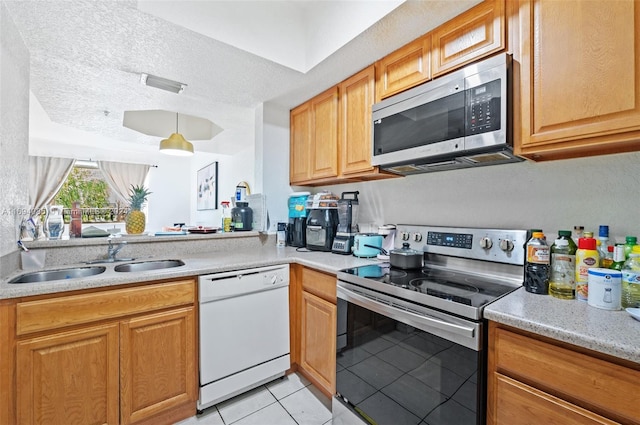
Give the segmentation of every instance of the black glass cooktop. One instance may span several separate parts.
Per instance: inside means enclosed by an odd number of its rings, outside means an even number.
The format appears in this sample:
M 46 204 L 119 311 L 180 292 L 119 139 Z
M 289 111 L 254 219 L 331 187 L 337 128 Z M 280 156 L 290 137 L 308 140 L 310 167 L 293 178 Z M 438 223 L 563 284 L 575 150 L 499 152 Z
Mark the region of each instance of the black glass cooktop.
M 421 269 L 402 269 L 390 267 L 389 263 L 380 263 L 341 270 L 340 279 L 367 287 L 367 282 L 376 282 L 375 289 L 384 291 L 385 287 L 378 284 L 382 283 L 394 288 L 393 295 L 402 297 L 402 289 L 414 292 L 413 297 L 408 294 L 407 299 L 416 300 L 415 293 L 426 295 L 472 307 L 480 308 L 491 302 L 512 291 L 517 288 L 512 286 L 501 284 L 499 280 L 464 272 L 425 267 Z

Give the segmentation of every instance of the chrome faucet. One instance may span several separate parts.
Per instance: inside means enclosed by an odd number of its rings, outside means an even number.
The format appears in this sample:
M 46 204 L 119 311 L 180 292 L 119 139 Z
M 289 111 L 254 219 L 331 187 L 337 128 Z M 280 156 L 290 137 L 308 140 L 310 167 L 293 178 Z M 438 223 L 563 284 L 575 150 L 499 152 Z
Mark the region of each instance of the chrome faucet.
M 116 261 L 116 256 L 119 251 L 128 243 L 125 241 L 120 242 L 117 246 L 114 247 L 112 242 L 110 239 L 108 242 L 108 257 L 107 261 L 111 262 Z

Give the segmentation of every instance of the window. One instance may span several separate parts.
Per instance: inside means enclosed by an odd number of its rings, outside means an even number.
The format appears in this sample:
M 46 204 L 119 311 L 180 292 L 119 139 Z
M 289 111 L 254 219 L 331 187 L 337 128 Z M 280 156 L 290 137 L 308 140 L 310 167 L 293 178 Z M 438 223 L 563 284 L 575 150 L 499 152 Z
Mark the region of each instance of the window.
M 74 202 L 79 202 L 82 213 L 82 223 L 107 223 L 122 222 L 127 211 L 127 206 L 117 199 L 95 163 L 78 160 L 60 190 L 51 203 L 64 206 L 63 214 L 65 223 L 70 223 L 71 209 Z

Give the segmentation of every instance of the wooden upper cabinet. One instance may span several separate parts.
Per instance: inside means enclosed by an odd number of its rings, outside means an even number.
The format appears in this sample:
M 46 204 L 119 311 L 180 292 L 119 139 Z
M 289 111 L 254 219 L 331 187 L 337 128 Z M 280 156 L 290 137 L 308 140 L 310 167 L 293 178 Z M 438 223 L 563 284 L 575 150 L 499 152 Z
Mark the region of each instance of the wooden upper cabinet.
M 290 111 L 290 181 L 292 184 L 305 181 L 310 178 L 311 123 L 310 103 L 308 102 Z
M 426 81 L 431 78 L 431 34 L 429 33 L 404 46 L 376 62 L 375 66 L 376 72 L 376 102 Z
M 375 167 L 371 166 L 372 145 L 371 131 L 372 125 L 371 118 L 375 92 L 375 69 L 373 65 L 346 80 L 339 85 L 340 103 L 340 129 L 341 173 L 345 175 L 355 173 L 371 171 Z
M 506 45 L 505 16 L 505 0 L 485 0 L 485 1 L 437 28 L 432 33 L 432 75 L 436 77 L 473 61 L 505 49 Z
M 640 150 L 640 3 L 636 0 L 604 1 L 585 1 L 521 0 L 519 11 L 520 39 L 521 112 L 520 144 L 516 136 L 515 152 L 535 160 L 557 159 Z
M 312 129 L 310 158 L 311 162 L 311 179 L 333 177 L 338 176 L 338 87 L 335 86 L 317 96 L 311 100 L 311 129 Z

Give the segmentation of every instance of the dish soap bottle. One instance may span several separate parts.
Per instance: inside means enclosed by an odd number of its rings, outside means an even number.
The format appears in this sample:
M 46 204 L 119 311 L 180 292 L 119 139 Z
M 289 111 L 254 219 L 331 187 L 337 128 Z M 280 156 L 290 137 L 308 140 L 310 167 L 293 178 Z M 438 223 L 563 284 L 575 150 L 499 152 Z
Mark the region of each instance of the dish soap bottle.
M 550 263 L 551 265 L 549 285 L 549 294 L 556 298 L 565 299 L 571 299 L 575 298 L 575 266 L 577 246 L 571 237 L 571 231 L 560 230 L 557 238 L 550 249 L 551 255 Z

